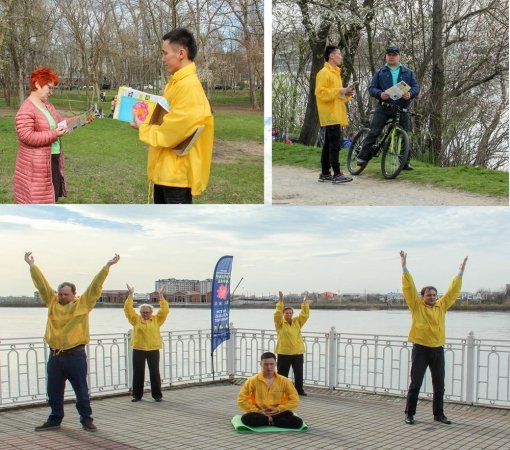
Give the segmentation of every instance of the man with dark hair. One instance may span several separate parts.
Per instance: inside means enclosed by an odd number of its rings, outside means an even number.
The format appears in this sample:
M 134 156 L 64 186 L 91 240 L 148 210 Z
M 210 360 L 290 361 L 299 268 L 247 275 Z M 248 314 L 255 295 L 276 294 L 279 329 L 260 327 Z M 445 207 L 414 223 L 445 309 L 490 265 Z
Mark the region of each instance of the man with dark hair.
M 276 309 L 274 313 L 274 323 L 277 334 L 277 339 L 276 352 L 278 356 L 277 369 L 279 374 L 288 377 L 291 366 L 294 374 L 294 385 L 297 391 L 300 396 L 306 396 L 303 387 L 303 370 L 305 349 L 301 329 L 305 324 L 308 319 L 310 314 L 309 309 L 308 292 L 305 292 L 299 315 L 293 318 L 294 311 L 292 307 L 285 307 L 283 294 L 280 290 L 279 295 L 279 300 L 276 305 Z
M 149 124 L 140 122 L 136 117 L 132 126 L 139 129 L 139 139 L 149 145 L 147 173 L 153 193 L 154 203 L 192 203 L 192 196 L 201 195 L 208 185 L 212 155 L 214 124 L 210 105 L 197 75 L 197 70 L 194 62 L 197 52 L 197 45 L 193 34 L 185 29 L 179 28 L 171 31 L 163 36 L 162 53 L 163 64 L 172 76 L 166 86 L 163 94 L 170 107 L 160 123 Z M 203 130 L 186 154 L 182 154 L 176 149 L 192 139 L 198 129 L 203 126 Z
M 325 127 L 325 135 L 321 158 L 321 173 L 319 177 L 320 182 L 329 181 L 335 183 L 341 183 L 352 181 L 352 177 L 347 177 L 340 171 L 339 156 L 342 140 L 342 126 L 348 126 L 348 120 L 346 103 L 351 100 L 354 90 L 343 87 L 340 69 L 342 61 L 342 56 L 339 48 L 334 46 L 327 46 L 324 53 L 325 63 L 323 68 L 317 73 L 316 80 L 315 94 L 320 123 L 321 127 Z M 330 169 L 334 170 L 332 176 Z
M 420 88 L 413 72 L 408 68 L 400 63 L 400 50 L 397 46 L 391 45 L 386 49 L 385 60 L 385 65 L 374 74 L 369 89 L 369 94 L 379 101 L 374 113 L 370 126 L 370 130 L 364 140 L 362 149 L 357 158 L 358 166 L 362 167 L 366 166 L 371 158 L 371 149 L 384 127 L 388 120 L 396 115 L 396 110 L 390 106 L 396 105 L 406 110 L 409 107 L 411 99 L 416 98 L 419 94 Z M 392 100 L 386 91 L 403 80 L 411 89 L 403 94 L 402 98 L 396 100 Z M 408 116 L 407 111 L 400 113 L 400 124 L 404 130 L 408 131 Z M 410 158 L 410 152 L 408 158 L 403 170 L 413 170 L 413 167 L 409 164 Z
M 260 364 L 262 371 L 246 380 L 242 387 L 237 400 L 239 406 L 245 413 L 240 420 L 249 427 L 266 426 L 271 425 L 276 427 L 300 429 L 304 422 L 292 412 L 299 404 L 299 396 L 291 381 L 276 372 L 276 355 L 270 352 L 266 352 L 261 355 Z
M 408 271 L 406 264 L 407 254 L 401 250 L 400 255 L 403 272 L 402 281 L 403 294 L 408 307 L 412 314 L 412 323 L 408 339 L 413 345 L 412 353 L 411 380 L 408 392 L 405 413 L 405 423 L 411 425 L 415 423 L 414 419 L 419 393 L 427 367 L 429 367 L 431 373 L 433 389 L 433 408 L 434 420 L 446 424 L 451 424 L 450 420 L 445 416 L 443 406 L 445 367 L 444 351 L 443 346 L 445 342 L 445 317 L 447 310 L 453 306 L 461 291 L 463 274 L 468 257 L 466 257 L 460 265 L 458 275 L 454 277 L 446 292 L 441 298 L 437 299 L 437 289 L 432 286 L 423 287 L 419 296 L 412 277 Z
M 34 431 L 44 431 L 59 428 L 64 416 L 64 392 L 66 381 L 70 382 L 76 395 L 76 407 L 80 416 L 80 421 L 84 430 L 89 431 L 96 431 L 97 429 L 93 422 L 87 379 L 87 357 L 84 346 L 90 342 L 89 329 L 89 313 L 94 307 L 102 291 L 102 285 L 108 275 L 110 267 L 118 262 L 120 258 L 116 253 L 114 258 L 108 261 L 81 296 L 76 296 L 76 288 L 73 283 L 65 282 L 60 284 L 56 293 L 51 287 L 40 270 L 36 265 L 31 252 L 26 252 L 24 259 L 30 267 L 30 272 L 35 286 L 39 292 L 41 298 L 48 308 L 48 319 L 44 338 L 50 348 L 50 353 L 47 366 L 47 388 L 48 402 L 52 412 L 45 423 L 36 427 Z

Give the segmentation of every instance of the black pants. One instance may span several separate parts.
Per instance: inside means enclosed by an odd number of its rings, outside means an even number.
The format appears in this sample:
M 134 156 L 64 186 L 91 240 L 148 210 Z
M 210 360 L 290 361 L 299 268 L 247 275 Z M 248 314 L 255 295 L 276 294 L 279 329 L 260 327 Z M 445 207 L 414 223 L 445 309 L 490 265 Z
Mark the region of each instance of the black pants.
M 388 120 L 396 116 L 396 110 L 382 106 L 379 104 L 376 108 L 370 124 L 370 130 L 364 141 L 362 149 L 358 156 L 358 159 L 368 162 L 371 158 L 371 149 L 379 136 Z M 406 132 L 408 129 L 408 113 L 400 113 L 400 125 Z M 410 154 L 408 160 L 410 159 Z
M 60 163 L 61 153 L 57 154 L 51 154 L 51 169 L 52 181 L 55 197 L 55 202 L 57 202 L 59 198 L 63 196 L 63 184 L 64 182 L 60 168 Z
M 433 412 L 434 416 L 440 416 L 444 414 L 443 406 L 444 388 L 445 366 L 444 351 L 443 347 L 428 347 L 414 343 L 412 352 L 411 381 L 408 392 L 405 414 L 415 415 L 419 392 L 424 378 L 427 367 L 429 367 L 431 373 L 433 389 Z
M 299 394 L 303 392 L 303 367 L 304 359 L 302 354 L 296 355 L 288 355 L 278 354 L 277 363 L 277 373 L 283 376 L 288 377 L 289 372 L 291 365 L 294 373 L 294 385 Z
M 322 174 L 326 175 L 330 174 L 330 167 L 332 168 L 335 175 L 340 174 L 339 157 L 339 153 L 341 148 L 342 136 L 341 125 L 330 125 L 325 127 L 325 136 L 321 159 L 321 164 Z
M 293 415 L 292 411 L 285 411 L 272 416 L 273 425 L 276 427 L 298 429 L 302 427 L 303 423 L 302 419 Z M 263 414 L 254 412 L 250 412 L 245 414 L 241 417 L 241 421 L 246 425 L 252 427 L 265 426 L 269 425 L 269 418 Z
M 154 184 L 154 204 L 192 204 L 192 199 L 191 188 L 185 188 L 168 186 L 158 185 Z
M 160 373 L 159 372 L 159 366 L 160 354 L 159 350 L 147 351 L 133 349 L 133 377 L 132 396 L 138 398 L 142 398 L 144 389 L 145 373 L 145 360 L 149 368 L 151 388 L 151 394 L 154 399 L 162 398 Z

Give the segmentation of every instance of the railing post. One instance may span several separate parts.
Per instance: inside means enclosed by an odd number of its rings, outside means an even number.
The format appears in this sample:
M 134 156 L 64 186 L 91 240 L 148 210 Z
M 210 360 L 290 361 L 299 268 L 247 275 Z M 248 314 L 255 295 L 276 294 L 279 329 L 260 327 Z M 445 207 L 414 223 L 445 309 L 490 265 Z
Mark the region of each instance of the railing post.
M 473 331 L 470 331 L 467 340 L 466 377 L 466 388 L 465 401 L 469 404 L 473 404 L 474 400 L 475 382 L 475 360 L 474 356 L 475 350 L 475 346 L 474 344 L 475 340 Z
M 199 382 L 202 382 L 202 368 L 207 365 L 205 365 L 202 357 L 202 331 L 198 329 L 198 337 L 199 347 L 198 351 L 199 359 Z
M 126 352 L 126 359 L 127 357 L 125 368 L 126 366 L 127 372 L 127 388 L 131 391 L 133 374 L 132 363 L 133 358 L 132 355 L 132 329 L 129 329 L 127 333 Z
M 336 334 L 335 327 L 331 327 L 330 329 L 328 341 L 328 353 L 329 355 L 328 359 L 329 363 L 328 368 L 328 385 L 329 389 L 335 389 L 337 384 L 336 363 Z
M 235 364 L 236 361 L 235 354 L 237 331 L 234 327 L 234 325 L 231 321 L 230 326 L 230 338 L 227 342 L 227 372 L 230 379 L 234 379 L 236 371 Z

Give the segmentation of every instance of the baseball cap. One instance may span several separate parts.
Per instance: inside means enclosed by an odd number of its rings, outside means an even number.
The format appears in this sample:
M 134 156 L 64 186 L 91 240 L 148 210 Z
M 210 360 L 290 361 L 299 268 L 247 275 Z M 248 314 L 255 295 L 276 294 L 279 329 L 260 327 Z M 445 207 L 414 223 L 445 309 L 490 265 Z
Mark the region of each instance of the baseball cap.
M 399 47 L 394 45 L 389 45 L 386 50 L 386 54 L 391 53 L 395 53 L 399 55 L 400 55 L 400 51 Z

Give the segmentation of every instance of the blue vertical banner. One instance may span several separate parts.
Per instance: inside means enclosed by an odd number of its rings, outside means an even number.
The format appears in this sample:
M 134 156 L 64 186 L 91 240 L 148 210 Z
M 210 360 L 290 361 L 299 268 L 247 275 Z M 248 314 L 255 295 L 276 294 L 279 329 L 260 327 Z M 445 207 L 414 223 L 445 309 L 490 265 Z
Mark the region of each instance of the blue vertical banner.
M 226 340 L 230 339 L 229 319 L 230 305 L 230 284 L 233 256 L 226 255 L 219 259 L 215 267 L 212 286 L 211 311 L 211 356 L 217 346 Z

